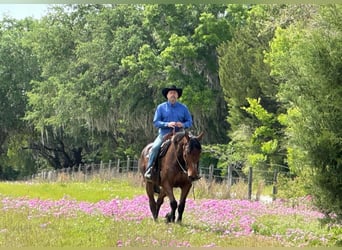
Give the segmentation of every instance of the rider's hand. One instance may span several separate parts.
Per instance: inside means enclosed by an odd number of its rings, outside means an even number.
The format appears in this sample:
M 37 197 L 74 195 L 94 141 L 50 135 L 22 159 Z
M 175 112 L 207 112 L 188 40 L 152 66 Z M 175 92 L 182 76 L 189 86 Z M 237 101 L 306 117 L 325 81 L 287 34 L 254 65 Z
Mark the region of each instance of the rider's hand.
M 176 122 L 176 126 L 180 128 L 184 127 L 182 126 L 184 125 L 180 122 Z
M 179 127 L 179 128 L 183 127 L 183 124 L 180 122 L 169 122 L 168 125 L 168 127 L 175 128 L 175 127 Z

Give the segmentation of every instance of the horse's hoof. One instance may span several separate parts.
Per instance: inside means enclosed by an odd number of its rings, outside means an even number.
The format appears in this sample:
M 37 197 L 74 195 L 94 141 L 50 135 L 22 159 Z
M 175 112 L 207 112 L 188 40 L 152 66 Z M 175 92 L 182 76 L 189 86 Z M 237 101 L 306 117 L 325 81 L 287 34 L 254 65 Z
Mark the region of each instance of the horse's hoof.
M 166 219 L 166 223 L 170 223 L 174 221 L 173 219 L 172 221 L 172 217 L 168 212 L 168 215 L 167 213 L 165 217 Z

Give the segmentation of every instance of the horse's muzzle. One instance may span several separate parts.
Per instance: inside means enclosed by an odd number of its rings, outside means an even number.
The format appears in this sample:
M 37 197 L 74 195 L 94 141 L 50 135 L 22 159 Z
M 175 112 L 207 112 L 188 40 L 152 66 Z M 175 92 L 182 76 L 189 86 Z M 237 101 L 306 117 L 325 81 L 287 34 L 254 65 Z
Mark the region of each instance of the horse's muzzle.
M 201 179 L 201 176 L 189 176 L 190 181 L 193 182 L 198 180 Z

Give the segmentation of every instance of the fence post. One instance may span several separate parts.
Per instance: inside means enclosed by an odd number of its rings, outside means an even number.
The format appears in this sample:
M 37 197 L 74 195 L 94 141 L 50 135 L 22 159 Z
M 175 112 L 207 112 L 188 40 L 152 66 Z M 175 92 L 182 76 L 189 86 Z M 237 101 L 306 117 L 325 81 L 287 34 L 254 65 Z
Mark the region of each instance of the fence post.
M 108 167 L 108 175 L 110 179 L 111 176 L 111 160 L 109 160 Z
M 130 164 L 130 158 L 131 157 L 127 156 L 127 161 L 126 170 L 128 176 Z
M 253 180 L 252 182 L 253 174 L 253 168 L 251 167 L 249 167 L 248 183 L 248 200 L 251 200 L 252 196 L 252 184 Z
M 277 179 L 278 173 L 277 169 L 274 170 L 273 183 L 272 198 L 273 202 L 274 201 L 276 200 L 277 192 Z
M 214 167 L 212 163 L 209 167 L 209 179 L 211 183 L 213 179 L 214 170 Z
M 230 165 L 228 165 L 227 170 L 227 179 L 228 189 L 230 190 L 231 187 L 233 183 L 232 172 L 232 166 Z
M 104 166 L 103 165 L 103 161 L 102 160 L 100 161 L 99 174 L 100 178 L 103 178 L 104 176 L 103 172 Z
M 71 172 L 70 177 L 72 178 L 70 178 L 73 182 L 75 179 L 75 174 L 74 167 L 71 167 Z
M 121 172 L 120 171 L 120 160 L 118 157 L 117 162 L 117 173 Z

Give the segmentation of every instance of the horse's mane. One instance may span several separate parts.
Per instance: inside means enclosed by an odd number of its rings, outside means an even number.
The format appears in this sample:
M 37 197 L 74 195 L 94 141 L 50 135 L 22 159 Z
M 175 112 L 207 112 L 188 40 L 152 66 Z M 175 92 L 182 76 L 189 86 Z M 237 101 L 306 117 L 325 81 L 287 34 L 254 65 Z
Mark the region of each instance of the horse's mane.
M 175 133 L 172 138 L 172 140 L 174 143 L 178 143 L 186 134 L 186 132 L 182 131 Z
M 191 135 L 189 135 L 190 139 L 188 144 L 187 149 L 189 153 L 194 149 L 196 149 L 201 150 L 202 148 L 200 143 L 198 139 L 195 137 Z M 173 136 L 173 142 L 177 144 L 178 142 L 182 140 L 184 136 L 188 135 L 187 132 L 178 132 L 174 135 Z
M 194 137 L 190 137 L 190 139 L 188 147 L 189 152 L 190 152 L 194 149 L 196 149 L 201 150 L 202 148 L 200 143 L 198 139 Z

